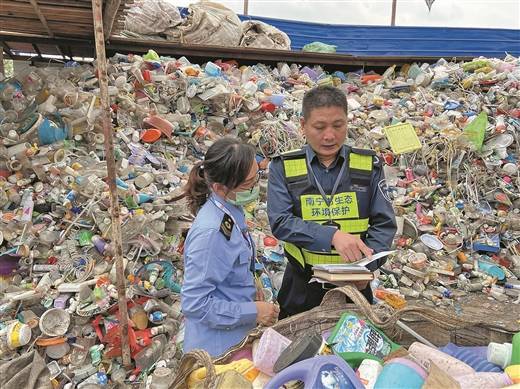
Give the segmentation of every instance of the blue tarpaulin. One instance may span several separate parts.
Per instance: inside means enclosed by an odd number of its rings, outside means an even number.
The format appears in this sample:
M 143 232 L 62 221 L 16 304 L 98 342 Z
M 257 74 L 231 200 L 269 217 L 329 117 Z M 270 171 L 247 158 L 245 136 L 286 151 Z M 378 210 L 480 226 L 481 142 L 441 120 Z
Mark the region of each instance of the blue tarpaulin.
M 520 56 L 520 30 L 508 29 L 468 28 L 414 27 L 366 26 L 324 24 L 240 15 L 241 20 L 259 20 L 272 25 L 285 32 L 291 38 L 292 51 L 299 51 L 305 45 L 314 41 L 318 41 L 337 46 L 337 53 L 348 54 L 359 56 L 401 56 L 438 57 L 469 56 L 504 57 L 506 52 L 516 56 Z

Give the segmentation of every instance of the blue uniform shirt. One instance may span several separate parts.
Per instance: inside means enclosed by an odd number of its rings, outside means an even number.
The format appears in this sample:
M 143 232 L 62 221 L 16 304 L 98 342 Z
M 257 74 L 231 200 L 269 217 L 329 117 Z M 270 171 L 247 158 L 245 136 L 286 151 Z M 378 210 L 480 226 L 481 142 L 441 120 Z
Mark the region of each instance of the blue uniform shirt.
M 254 300 L 256 292 L 253 274 L 251 270 L 252 251 L 242 233 L 248 230 L 242 209 L 226 202 L 216 194 L 212 194 L 208 200 L 200 209 L 194 222 L 187 235 L 184 252 L 185 272 L 181 295 L 182 310 L 185 317 L 185 329 L 184 348 L 185 352 L 195 349 L 204 349 L 212 356 L 218 356 L 243 339 L 248 332 L 256 326 L 257 309 Z M 225 213 L 215 205 L 214 200 L 220 202 L 233 217 L 238 226 L 233 226 L 229 240 L 220 229 Z
M 267 209 L 272 231 L 275 237 L 283 241 L 292 243 L 300 247 L 314 251 L 330 252 L 333 235 L 336 231 L 335 227 L 321 225 L 311 221 L 305 221 L 293 214 L 293 200 L 286 184 L 282 160 L 278 158 L 272 161 L 269 168 L 268 196 Z M 366 245 L 373 249 L 375 253 L 388 250 L 391 246 L 396 229 L 395 218 L 391 203 L 386 200 L 378 187 L 378 183 L 385 178 L 382 168 L 374 166 L 371 179 L 371 183 L 369 227 L 365 241 Z M 306 145 L 304 148 L 306 155 L 317 178 L 326 193 L 331 193 L 342 164 L 347 157 L 347 146 L 342 146 L 335 161 L 328 167 L 323 166 L 310 146 Z M 382 265 L 384 259 L 377 264 L 373 265 L 371 270 Z

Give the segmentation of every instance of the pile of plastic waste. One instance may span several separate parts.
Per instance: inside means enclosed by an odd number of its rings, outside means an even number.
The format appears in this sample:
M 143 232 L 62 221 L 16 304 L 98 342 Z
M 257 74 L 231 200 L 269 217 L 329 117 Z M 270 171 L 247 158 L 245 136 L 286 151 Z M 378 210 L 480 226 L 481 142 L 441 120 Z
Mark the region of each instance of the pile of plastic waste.
M 520 381 L 520 332 L 513 336 L 512 343 L 491 343 L 486 347 L 460 347 L 451 343 L 439 348 L 415 341 L 406 349 L 390 339 L 370 321 L 360 319 L 355 313 L 345 312 L 331 331 L 320 332 L 313 329 L 306 331 L 292 341 L 271 328 L 266 329 L 260 338 L 234 355 L 231 362 L 214 366 L 218 378 L 216 388 L 221 389 L 232 387 L 278 389 L 282 387 L 380 389 L 413 389 L 446 387 L 455 389 L 476 388 L 514 388 Z M 207 371 L 205 367 L 192 372 L 187 379 L 187 387 L 194 388 L 206 379 Z
M 113 124 L 130 327 L 131 371 L 122 367 L 115 271 L 103 133 L 99 118 L 101 108 L 95 67 L 68 62 L 64 67 L 33 68 L 0 83 L 0 357 L 3 371 L 9 371 L 0 384 L 36 386 L 38 381 L 81 387 L 110 383 L 140 384 L 171 377 L 182 354 L 183 327 L 178 294 L 182 283 L 182 244 L 193 217 L 179 196 L 191 167 L 217 137 L 235 135 L 257 146 L 260 161 L 304 144 L 299 132 L 300 105 L 305 91 L 317 85 L 334 85 L 346 92 L 349 105 L 349 145 L 374 148 L 385 161 L 386 181 L 380 187 L 394 204 L 400 228 L 395 244 L 398 250 L 382 269 L 375 296 L 383 302 L 396 304 L 408 298 L 424 298 L 436 304 L 448 303 L 468 292 L 485 292 L 500 301 L 518 302 L 520 262 L 520 178 L 518 170 L 520 122 L 520 59 L 478 59 L 468 63 L 440 62 L 392 68 L 383 73 L 341 72 L 328 73 L 319 67 L 279 64 L 273 68 L 263 65 L 241 66 L 234 61 L 216 61 L 197 66 L 184 58 L 168 58 L 151 51 L 143 56 L 118 54 L 109 60 L 109 91 Z M 257 268 L 266 299 L 275 298 L 282 279 L 285 261 L 281 244 L 270 234 L 265 205 L 266 179 L 261 180 L 261 202 L 245 207 L 260 258 Z M 421 149 L 401 154 L 392 149 L 384 128 L 401 122 L 411 123 L 421 143 Z

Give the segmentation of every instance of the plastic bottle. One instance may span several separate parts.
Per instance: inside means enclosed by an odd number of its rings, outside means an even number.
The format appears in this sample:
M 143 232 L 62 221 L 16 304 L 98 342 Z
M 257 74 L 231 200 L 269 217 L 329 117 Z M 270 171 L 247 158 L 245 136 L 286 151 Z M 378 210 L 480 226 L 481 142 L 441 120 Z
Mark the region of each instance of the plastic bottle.
M 431 347 L 415 341 L 409 348 L 409 352 L 420 365 L 426 370 L 428 370 L 431 362 L 435 363 L 442 370 L 452 377 L 466 375 L 475 373 L 473 368 L 465 363 L 443 352 Z
M 368 359 L 364 359 L 357 370 L 357 374 L 361 382 L 362 382 L 366 389 L 373 389 L 378 377 L 382 373 L 383 367 L 380 362 L 374 360 Z
M 265 374 L 272 376 L 274 375 L 273 366 L 282 352 L 291 342 L 291 341 L 271 328 L 267 328 L 262 335 L 258 343 L 257 347 L 253 346 L 253 360 L 255 367 Z
M 304 389 L 344 388 L 364 389 L 364 385 L 360 381 L 350 366 L 338 356 L 332 355 L 327 356 L 319 356 L 301 361 L 285 369 L 279 373 L 265 385 L 264 389 L 277 389 L 286 383 L 290 381 L 298 380 L 304 382 Z
M 30 190 L 25 190 L 22 199 L 21 204 L 22 210 L 22 214 L 20 219 L 22 223 L 28 223 L 32 221 L 33 207 L 34 209 L 33 192 Z
M 167 343 L 167 338 L 163 333 L 153 338 L 152 344 L 137 353 L 134 359 L 135 361 L 136 367 L 142 369 L 142 370 L 146 369 L 156 362 L 161 356 L 164 348 Z
M 461 347 L 449 342 L 448 344 L 440 349 L 443 352 L 469 365 L 478 372 L 503 372 L 497 364 L 491 363 L 487 358 L 487 353 L 488 347 Z
M 459 383 L 461 389 L 467 389 L 484 388 L 489 389 L 502 388 L 506 386 L 511 385 L 513 382 L 509 376 L 505 373 L 487 372 L 480 372 L 472 374 L 454 377 Z

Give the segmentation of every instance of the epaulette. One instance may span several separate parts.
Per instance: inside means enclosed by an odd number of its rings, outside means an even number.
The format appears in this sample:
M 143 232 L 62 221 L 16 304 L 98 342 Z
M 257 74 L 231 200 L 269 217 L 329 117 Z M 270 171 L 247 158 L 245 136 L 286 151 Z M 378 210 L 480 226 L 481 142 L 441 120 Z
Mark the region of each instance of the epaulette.
M 220 231 L 226 238 L 229 241 L 231 238 L 234 222 L 232 218 L 227 214 L 224 214 L 220 227 Z

